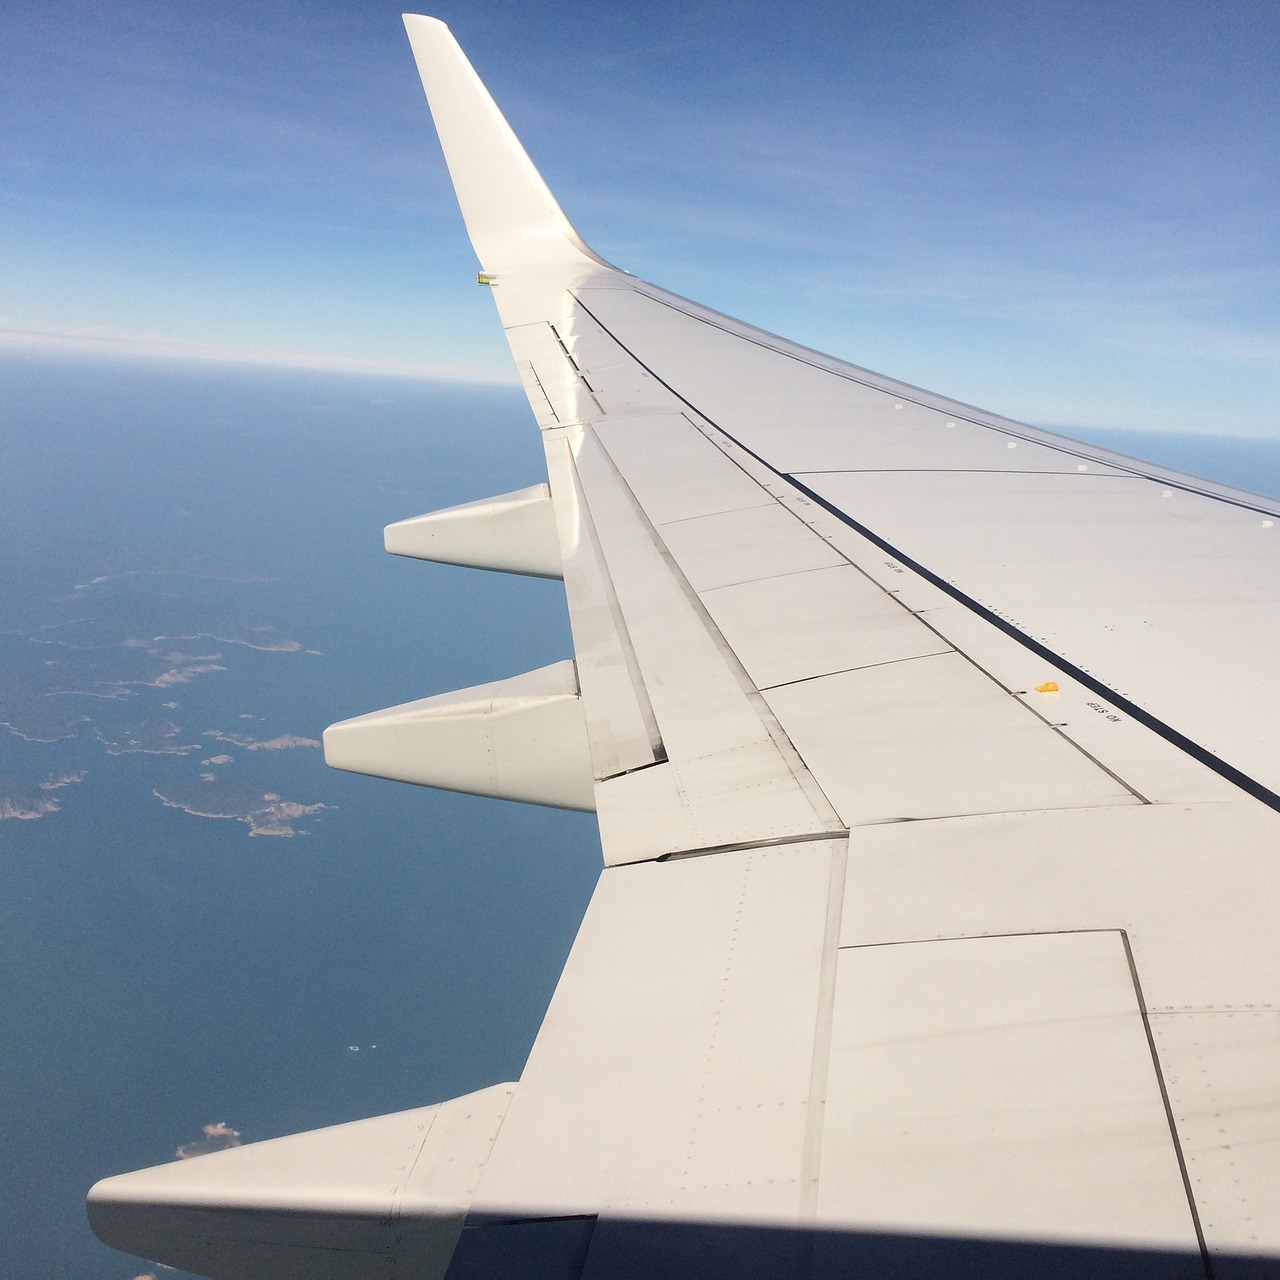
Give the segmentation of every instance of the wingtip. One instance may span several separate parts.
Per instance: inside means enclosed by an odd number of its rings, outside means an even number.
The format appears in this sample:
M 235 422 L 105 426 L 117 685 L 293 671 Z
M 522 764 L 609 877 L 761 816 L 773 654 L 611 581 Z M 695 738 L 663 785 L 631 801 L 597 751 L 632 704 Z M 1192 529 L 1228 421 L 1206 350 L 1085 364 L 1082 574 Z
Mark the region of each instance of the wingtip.
M 442 20 L 431 16 L 412 13 L 402 13 L 402 21 L 407 31 L 412 33 L 415 28 L 422 30 L 437 30 L 450 35 L 452 34 L 447 24 Z
M 437 19 L 419 15 L 403 15 L 406 30 L 469 233 L 484 270 L 492 273 L 551 267 L 577 270 L 589 266 L 609 266 L 584 243 L 567 218 L 446 24 Z

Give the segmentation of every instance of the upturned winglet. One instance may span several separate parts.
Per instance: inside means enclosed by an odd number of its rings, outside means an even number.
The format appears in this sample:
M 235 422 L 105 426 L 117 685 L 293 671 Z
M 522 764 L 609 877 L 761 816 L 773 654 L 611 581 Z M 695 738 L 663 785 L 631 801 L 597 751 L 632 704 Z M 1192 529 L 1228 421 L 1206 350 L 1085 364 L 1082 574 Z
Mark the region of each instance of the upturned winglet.
M 485 272 L 503 273 L 533 269 L 607 264 L 585 244 L 559 205 L 446 25 L 437 19 L 408 13 L 403 19 L 469 236 Z

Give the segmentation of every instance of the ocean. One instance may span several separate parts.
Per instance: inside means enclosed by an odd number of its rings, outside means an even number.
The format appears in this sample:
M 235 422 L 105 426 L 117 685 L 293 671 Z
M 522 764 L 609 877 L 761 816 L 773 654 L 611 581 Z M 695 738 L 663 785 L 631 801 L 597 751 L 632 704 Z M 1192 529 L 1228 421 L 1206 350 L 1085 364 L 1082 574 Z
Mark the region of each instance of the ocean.
M 559 584 L 406 562 L 380 549 L 386 522 L 543 479 L 540 445 L 520 390 L 227 368 L 1 360 L 0 667 L 41 693 L 8 712 L 38 742 L 0 729 L 0 793 L 60 806 L 36 818 L 0 821 L 0 1096 L 8 1153 L 0 1166 L 0 1275 L 124 1280 L 146 1269 L 97 1243 L 84 1220 L 83 1193 L 101 1175 L 169 1160 L 208 1125 L 227 1124 L 248 1141 L 428 1103 L 519 1074 L 601 865 L 593 818 L 433 792 L 327 770 L 316 746 L 265 746 L 282 738 L 315 742 L 329 721 L 546 664 L 572 653 Z M 157 790 L 183 800 L 206 792 L 237 817 L 205 818 L 161 802 Z M 325 808 L 273 822 L 280 805 Z M 250 820 L 297 833 L 250 835 Z

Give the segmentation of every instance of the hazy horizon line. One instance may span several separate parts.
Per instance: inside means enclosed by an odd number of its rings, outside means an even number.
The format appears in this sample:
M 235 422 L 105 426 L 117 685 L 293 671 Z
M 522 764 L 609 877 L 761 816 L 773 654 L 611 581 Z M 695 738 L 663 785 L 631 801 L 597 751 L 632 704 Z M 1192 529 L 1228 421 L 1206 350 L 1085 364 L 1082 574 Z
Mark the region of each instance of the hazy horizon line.
M 291 352 L 153 339 L 135 339 L 0 328 L 0 358 L 20 356 L 147 363 L 214 365 L 373 377 L 392 377 L 424 382 L 459 383 L 481 386 L 521 386 L 515 369 L 496 370 L 465 366 L 376 359 L 309 352 Z M 1202 425 L 1177 427 L 1090 420 L 1067 423 L 1009 418 L 1038 429 L 1073 438 L 1076 432 L 1136 433 L 1157 436 L 1195 437 L 1277 442 L 1277 436 L 1212 429 Z
M 103 358 L 130 361 L 166 361 L 176 363 L 222 364 L 358 375 L 400 377 L 423 381 L 463 382 L 487 385 L 520 385 L 514 369 L 500 371 L 481 367 L 379 359 L 312 352 L 294 352 L 158 339 L 137 339 L 0 328 L 0 355 L 31 355 L 70 358 Z

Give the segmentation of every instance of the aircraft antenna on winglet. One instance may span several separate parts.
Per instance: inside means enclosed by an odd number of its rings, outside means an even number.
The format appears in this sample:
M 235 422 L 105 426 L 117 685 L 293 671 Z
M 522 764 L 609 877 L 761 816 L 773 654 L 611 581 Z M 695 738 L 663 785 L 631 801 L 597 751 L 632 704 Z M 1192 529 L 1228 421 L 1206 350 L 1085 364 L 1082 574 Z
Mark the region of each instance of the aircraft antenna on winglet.
M 562 210 L 445 23 L 434 18 L 406 13 L 403 19 L 469 236 L 485 272 L 497 274 L 535 267 L 609 265 L 586 245 Z

